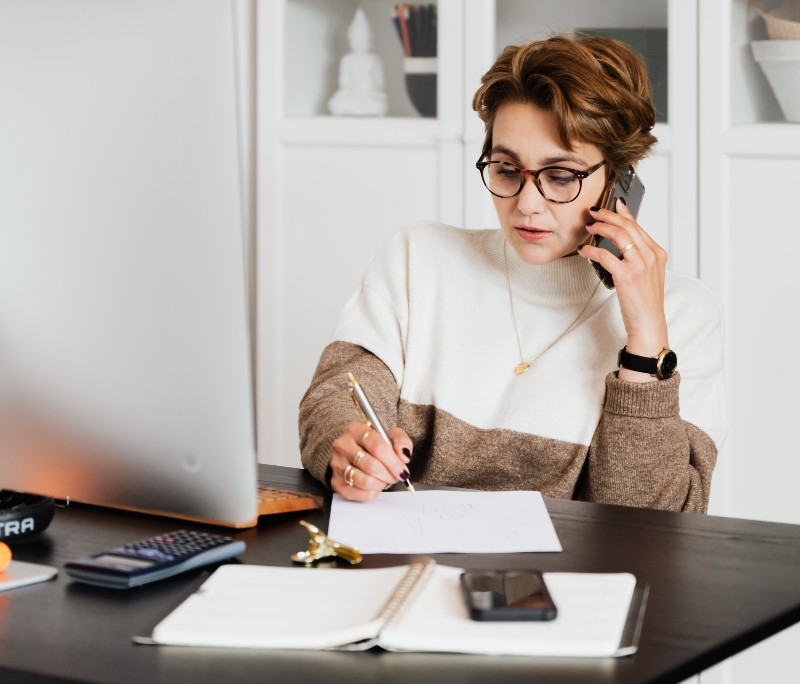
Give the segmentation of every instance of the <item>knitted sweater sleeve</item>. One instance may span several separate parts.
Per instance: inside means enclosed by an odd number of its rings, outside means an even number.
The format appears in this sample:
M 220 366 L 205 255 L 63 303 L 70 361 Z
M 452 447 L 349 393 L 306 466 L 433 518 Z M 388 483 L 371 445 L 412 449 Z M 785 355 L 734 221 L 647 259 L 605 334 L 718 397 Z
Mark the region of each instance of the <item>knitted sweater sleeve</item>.
M 715 443 L 707 433 L 679 416 L 678 390 L 681 380 L 678 373 L 669 380 L 640 384 L 620 380 L 615 371 L 606 378 L 606 399 L 603 414 L 591 442 L 579 498 L 591 501 L 658 509 L 704 513 L 707 509 L 712 471 L 715 465 L 717 450 Z
M 302 464 L 315 478 L 328 485 L 330 480 L 329 466 L 333 441 L 343 433 L 347 424 L 355 420 L 363 420 L 361 413 L 350 398 L 346 373 L 351 372 L 363 386 L 377 414 L 388 428 L 397 424 L 399 390 L 392 372 L 378 357 L 357 345 L 339 341 L 330 344 L 324 349 L 311 383 L 300 403 L 299 418 L 299 433 Z

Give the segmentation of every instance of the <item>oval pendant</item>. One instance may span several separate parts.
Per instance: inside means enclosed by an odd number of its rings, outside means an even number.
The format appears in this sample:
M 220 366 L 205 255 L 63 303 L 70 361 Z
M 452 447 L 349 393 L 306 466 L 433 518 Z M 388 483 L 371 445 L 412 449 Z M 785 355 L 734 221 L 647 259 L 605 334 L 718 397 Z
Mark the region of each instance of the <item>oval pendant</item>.
M 525 373 L 530 367 L 528 363 L 523 361 L 514 368 L 514 373 L 517 375 L 521 375 Z

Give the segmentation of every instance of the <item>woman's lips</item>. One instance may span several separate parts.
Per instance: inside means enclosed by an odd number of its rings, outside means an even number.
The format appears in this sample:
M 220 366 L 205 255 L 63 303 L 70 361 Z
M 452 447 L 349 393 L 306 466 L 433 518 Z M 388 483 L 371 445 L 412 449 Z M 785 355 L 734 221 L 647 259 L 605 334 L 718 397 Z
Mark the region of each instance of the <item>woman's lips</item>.
M 537 241 L 542 240 L 552 235 L 552 231 L 549 231 L 529 226 L 516 226 L 515 229 L 517 233 L 523 240 L 530 241 Z

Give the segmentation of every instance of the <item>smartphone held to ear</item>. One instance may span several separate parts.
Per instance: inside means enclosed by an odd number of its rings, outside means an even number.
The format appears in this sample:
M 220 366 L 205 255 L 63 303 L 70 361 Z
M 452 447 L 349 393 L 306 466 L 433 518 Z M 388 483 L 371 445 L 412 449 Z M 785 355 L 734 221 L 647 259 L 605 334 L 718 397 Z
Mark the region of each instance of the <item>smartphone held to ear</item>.
M 630 166 L 620 175 L 613 175 L 607 185 L 599 204 L 603 208 L 616 211 L 618 197 L 622 198 L 633 217 L 636 218 L 644 193 L 645 189 L 634 167 Z M 610 240 L 602 236 L 593 235 L 590 244 L 606 249 L 619 258 L 623 258 L 620 249 Z M 593 267 L 604 286 L 609 289 L 614 289 L 613 277 L 608 270 L 596 262 L 591 261 Z
M 463 594 L 472 619 L 482 621 L 543 621 L 555 619 L 557 615 L 557 610 L 550 596 L 541 573 L 533 570 L 519 571 L 512 570 L 490 571 L 466 571 L 460 575 Z

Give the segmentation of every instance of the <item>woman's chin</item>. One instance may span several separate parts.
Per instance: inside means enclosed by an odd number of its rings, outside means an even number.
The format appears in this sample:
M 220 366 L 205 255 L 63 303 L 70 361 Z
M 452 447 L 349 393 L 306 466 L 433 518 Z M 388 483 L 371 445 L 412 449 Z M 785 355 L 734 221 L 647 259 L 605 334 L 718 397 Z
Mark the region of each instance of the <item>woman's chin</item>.
M 568 254 L 563 253 L 564 250 L 559 250 L 553 245 L 522 243 L 513 243 L 514 250 L 521 261 L 531 265 L 544 265 L 552 262 Z M 571 253 L 577 253 L 573 249 Z

